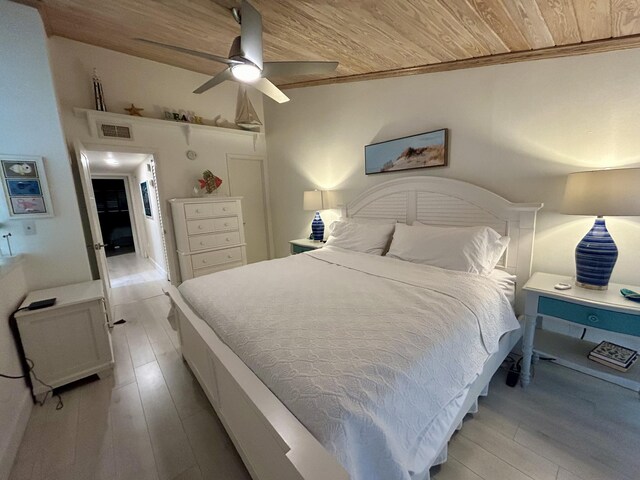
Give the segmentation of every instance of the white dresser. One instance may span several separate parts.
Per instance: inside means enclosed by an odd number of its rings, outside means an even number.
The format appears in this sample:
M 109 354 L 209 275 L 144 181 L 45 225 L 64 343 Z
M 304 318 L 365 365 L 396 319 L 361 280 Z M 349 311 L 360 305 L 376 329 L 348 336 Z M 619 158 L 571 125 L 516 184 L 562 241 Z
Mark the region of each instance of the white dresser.
M 246 264 L 246 252 L 241 203 L 241 197 L 216 197 L 212 198 L 170 199 L 178 255 L 182 281 L 196 277 Z

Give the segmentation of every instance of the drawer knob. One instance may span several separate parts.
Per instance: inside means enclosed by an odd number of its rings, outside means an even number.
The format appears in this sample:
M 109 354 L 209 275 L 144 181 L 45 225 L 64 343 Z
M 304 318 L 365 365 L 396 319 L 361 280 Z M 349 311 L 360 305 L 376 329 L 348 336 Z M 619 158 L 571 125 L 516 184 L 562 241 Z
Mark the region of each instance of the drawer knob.
M 195 213 L 200 213 L 200 211 L 201 210 L 197 209 L 196 208 Z
M 203 246 L 204 246 L 204 242 L 202 241 L 200 241 L 200 245 Z
M 229 242 L 230 241 L 229 237 L 226 237 L 226 241 Z
M 202 263 L 205 264 L 207 263 L 207 260 L 206 259 L 202 259 Z
M 224 207 L 221 209 L 226 212 L 228 210 L 226 209 L 228 208 Z
M 594 314 L 589 314 L 587 318 L 590 322 L 595 323 L 599 321 L 599 318 Z
M 198 225 L 198 229 L 201 229 L 199 230 L 203 229 L 203 226 L 202 225 Z
M 230 255 L 229 253 L 227 256 L 228 259 L 231 259 L 232 257 L 231 253 Z
M 225 221 L 224 226 L 227 226 L 230 225 L 226 222 Z

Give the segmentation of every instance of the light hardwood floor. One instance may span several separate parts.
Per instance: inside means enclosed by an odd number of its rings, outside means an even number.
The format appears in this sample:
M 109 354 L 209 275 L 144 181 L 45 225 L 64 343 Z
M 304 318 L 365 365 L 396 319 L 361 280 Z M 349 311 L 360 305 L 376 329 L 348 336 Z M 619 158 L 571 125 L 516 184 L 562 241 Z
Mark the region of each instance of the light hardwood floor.
M 112 332 L 116 367 L 112 378 L 83 383 L 63 392 L 65 408 L 56 412 L 54 401 L 34 408 L 10 478 L 14 480 L 156 479 L 169 480 L 209 479 L 214 480 L 250 480 L 234 448 L 199 386 L 181 359 L 177 337 L 165 318 L 170 304 L 164 294 L 146 297 L 165 282 L 156 278 L 145 287 L 133 288 L 125 282 L 117 288 L 131 288 L 119 297 L 116 313 L 127 320 L 127 324 L 115 326 Z M 536 376 L 528 390 L 506 387 L 504 371 L 499 372 L 492 382 L 488 397 L 481 399 L 479 413 L 467 417 L 464 427 L 450 442 L 448 462 L 433 472 L 433 480 L 629 480 L 639 478 L 640 404 L 638 394 L 558 366 L 541 363 Z M 121 268 L 129 277 L 136 267 L 133 262 Z

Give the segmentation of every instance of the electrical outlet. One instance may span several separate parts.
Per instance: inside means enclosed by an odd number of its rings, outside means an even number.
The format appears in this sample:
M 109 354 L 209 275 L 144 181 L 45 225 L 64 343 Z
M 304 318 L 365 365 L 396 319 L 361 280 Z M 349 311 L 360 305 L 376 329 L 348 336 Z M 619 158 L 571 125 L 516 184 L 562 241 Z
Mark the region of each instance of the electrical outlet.
M 34 235 L 37 233 L 36 230 L 36 225 L 34 220 L 24 220 L 23 223 L 23 231 L 24 235 Z

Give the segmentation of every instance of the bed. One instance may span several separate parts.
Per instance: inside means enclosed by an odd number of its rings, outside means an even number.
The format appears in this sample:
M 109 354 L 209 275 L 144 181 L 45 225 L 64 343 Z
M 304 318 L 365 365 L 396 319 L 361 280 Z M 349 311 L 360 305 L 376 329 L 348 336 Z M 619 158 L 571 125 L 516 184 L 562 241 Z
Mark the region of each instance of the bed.
M 504 297 L 470 275 L 327 247 L 318 251 L 223 272 L 186 282 L 178 289 L 171 286 L 172 316 L 180 334 L 183 356 L 203 388 L 254 479 L 293 480 L 386 478 L 420 480 L 429 479 L 429 468 L 446 460 L 447 442 L 466 414 L 477 409 L 477 398 L 486 393 L 489 380 L 522 334 Z M 524 284 L 530 273 L 536 213 L 542 204 L 513 204 L 486 190 L 460 181 L 430 177 L 410 177 L 389 181 L 363 193 L 345 208 L 344 215 L 353 219 L 382 220 L 445 226 L 487 225 L 512 239 L 498 267 L 515 275 L 518 287 Z M 466 355 L 446 355 L 451 337 Z M 419 321 L 426 312 L 439 312 L 429 317 L 429 324 Z M 520 295 L 516 293 L 515 311 L 520 311 Z M 498 317 L 494 324 L 482 318 Z

